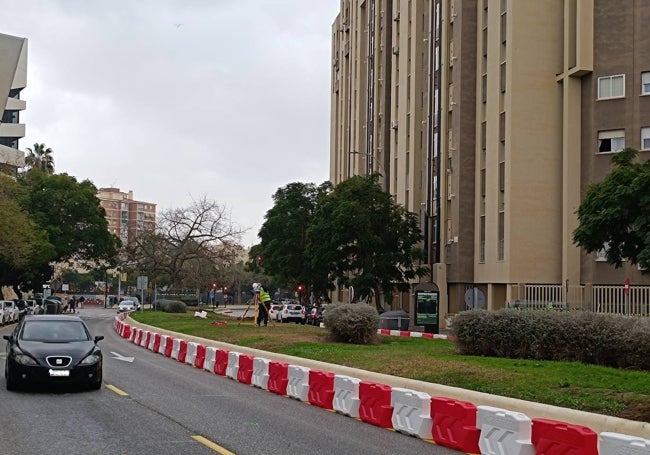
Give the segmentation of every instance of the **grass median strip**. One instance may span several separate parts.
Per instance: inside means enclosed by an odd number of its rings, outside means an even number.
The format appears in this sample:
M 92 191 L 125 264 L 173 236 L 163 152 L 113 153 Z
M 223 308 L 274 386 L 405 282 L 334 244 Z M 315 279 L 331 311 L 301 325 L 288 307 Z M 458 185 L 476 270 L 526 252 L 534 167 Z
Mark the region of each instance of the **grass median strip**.
M 403 337 L 380 337 L 374 345 L 355 345 L 330 342 L 327 338 L 327 331 L 317 327 L 293 324 L 279 324 L 274 327 L 256 328 L 252 322 L 243 322 L 210 312 L 207 319 L 195 318 L 192 312 L 178 314 L 147 311 L 130 315 L 140 322 L 172 331 L 247 347 L 342 365 L 366 370 L 508 397 L 642 421 L 650 421 L 650 372 L 620 370 L 578 363 L 464 356 L 457 354 L 453 341 Z M 214 321 L 227 322 L 227 325 L 213 326 Z

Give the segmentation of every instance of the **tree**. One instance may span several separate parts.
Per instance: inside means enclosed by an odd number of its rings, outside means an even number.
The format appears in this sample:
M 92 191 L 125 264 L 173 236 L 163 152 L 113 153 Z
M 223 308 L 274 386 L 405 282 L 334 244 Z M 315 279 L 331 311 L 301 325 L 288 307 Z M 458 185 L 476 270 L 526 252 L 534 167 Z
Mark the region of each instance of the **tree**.
M 627 148 L 612 156 L 613 168 L 603 181 L 591 184 L 587 189 L 585 196 L 577 211 L 579 225 L 573 232 L 574 243 L 585 249 L 589 253 L 605 250 L 606 258 L 608 262 L 618 268 L 622 266 L 623 260 L 627 260 L 645 270 L 650 270 L 650 161 L 640 163 L 634 161 L 638 154 L 638 150 Z
M 156 229 L 138 236 L 134 244 L 128 247 L 129 256 L 135 267 L 158 279 L 167 281 L 171 287 L 176 288 L 185 284 L 196 285 L 196 280 L 189 279 L 197 263 L 209 262 L 217 269 L 221 269 L 232 264 L 236 259 L 238 243 L 243 232 L 231 222 L 227 208 L 204 197 L 186 208 L 170 209 L 159 215 Z
M 23 175 L 18 181 L 20 189 L 18 200 L 23 210 L 27 211 L 38 227 L 47 232 L 48 241 L 54 248 L 53 262 L 73 261 L 81 265 L 93 265 L 99 262 L 113 262 L 119 247 L 119 239 L 108 231 L 108 225 L 104 211 L 97 196 L 97 188 L 88 179 L 78 183 L 74 177 L 64 174 L 50 175 L 33 168 Z
M 384 295 L 390 304 L 394 290 L 409 291 L 409 280 L 427 273 L 424 266 L 415 263 L 423 257 L 416 245 L 423 240 L 416 215 L 394 202 L 392 196 L 381 189 L 379 182 L 379 173 L 368 176 L 355 176 L 338 184 L 320 203 L 308 232 L 307 255 L 311 258 L 312 266 L 324 266 L 339 286 L 354 287 L 356 297 L 362 300 L 369 300 L 374 296 L 377 309 L 381 308 L 380 295 Z
M 325 293 L 328 289 L 327 271 L 318 263 L 313 263 L 306 251 L 308 243 L 308 231 L 311 225 L 317 208 L 320 202 L 332 188 L 328 181 L 320 185 L 300 183 L 291 183 L 277 190 L 273 196 L 274 206 L 265 214 L 265 221 L 258 234 L 261 239 L 261 244 L 251 248 L 250 255 L 252 264 L 257 264 L 257 258 L 261 257 L 261 269 L 266 273 L 273 276 L 276 281 L 283 287 L 295 288 L 301 282 L 316 293 Z M 257 270 L 253 265 L 252 269 Z
M 23 284 L 27 285 L 37 280 L 45 268 L 49 270 L 49 262 L 54 254 L 54 249 L 48 241 L 46 232 L 37 226 L 28 213 L 21 208 L 17 200 L 18 187 L 17 183 L 7 176 L 0 175 L 0 284 L 18 285 Z
M 41 143 L 42 144 L 35 143 L 33 149 L 27 148 L 28 153 L 25 159 L 25 164 L 28 169 L 39 169 L 47 174 L 54 174 L 54 161 L 52 156 L 53 152 L 49 147 L 46 148 L 45 144 Z

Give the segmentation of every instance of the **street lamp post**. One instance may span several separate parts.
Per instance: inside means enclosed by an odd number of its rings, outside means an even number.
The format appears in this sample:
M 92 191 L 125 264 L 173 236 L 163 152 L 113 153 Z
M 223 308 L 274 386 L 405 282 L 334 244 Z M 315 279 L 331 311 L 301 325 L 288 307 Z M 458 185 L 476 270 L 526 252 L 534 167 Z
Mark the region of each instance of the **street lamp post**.
M 108 290 L 108 271 L 109 270 L 105 269 L 105 278 L 104 285 L 105 283 L 104 290 L 104 306 L 105 310 L 107 308 Z

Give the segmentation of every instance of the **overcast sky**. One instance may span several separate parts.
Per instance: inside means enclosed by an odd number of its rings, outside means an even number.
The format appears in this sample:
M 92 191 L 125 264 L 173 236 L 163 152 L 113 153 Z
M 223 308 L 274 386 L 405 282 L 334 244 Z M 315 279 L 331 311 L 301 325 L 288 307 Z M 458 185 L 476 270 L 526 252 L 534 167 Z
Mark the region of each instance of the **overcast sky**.
M 26 124 L 26 137 L 19 142 L 22 150 L 38 142 L 52 148 L 56 172 L 66 172 L 80 180 L 89 179 L 99 188 L 115 186 L 126 192 L 132 189 L 135 199 L 158 204 L 158 210 L 191 206 L 192 201 L 206 196 L 230 208 L 232 221 L 250 230 L 243 238 L 244 247 L 260 242 L 256 235 L 273 203 L 272 193 L 291 182 L 321 183 L 329 178 L 329 128 L 330 110 L 331 26 L 339 10 L 340 0 L 1 0 L 0 33 L 28 38 L 28 86 L 20 96 L 28 103 L 20 122 Z

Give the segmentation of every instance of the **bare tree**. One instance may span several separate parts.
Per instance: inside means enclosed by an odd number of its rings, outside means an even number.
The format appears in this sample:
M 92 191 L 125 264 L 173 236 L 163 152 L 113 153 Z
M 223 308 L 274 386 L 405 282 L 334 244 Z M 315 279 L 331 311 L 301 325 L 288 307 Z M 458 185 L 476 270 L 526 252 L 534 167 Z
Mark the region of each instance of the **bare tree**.
M 185 285 L 196 286 L 196 276 L 189 280 L 190 275 L 196 274 L 196 267 L 203 268 L 208 262 L 218 271 L 234 263 L 243 230 L 231 221 L 229 212 L 226 207 L 204 197 L 188 207 L 167 210 L 158 215 L 156 231 L 143 233 L 129 249 L 130 257 L 137 267 L 159 280 L 167 282 L 173 289 Z

